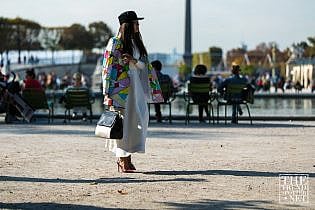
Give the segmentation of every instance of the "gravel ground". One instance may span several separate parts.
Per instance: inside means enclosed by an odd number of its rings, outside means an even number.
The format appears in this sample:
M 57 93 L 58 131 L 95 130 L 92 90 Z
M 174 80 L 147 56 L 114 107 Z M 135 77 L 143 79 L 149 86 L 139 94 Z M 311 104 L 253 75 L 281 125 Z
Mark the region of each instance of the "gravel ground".
M 31 124 L 9 124 L 0 123 L 0 209 L 104 209 L 111 208 L 136 209 L 187 208 L 206 209 L 315 209 L 315 122 L 256 122 L 250 126 L 247 121 L 237 125 L 214 125 L 194 123 L 186 126 L 181 122 L 158 124 L 154 123 L 150 124 L 145 154 L 134 154 L 132 158 L 138 173 L 122 174 L 117 172 L 116 159 L 111 152 L 105 151 L 103 139 L 94 136 L 94 124 L 87 124 L 73 121 L 69 126 L 56 122 L 50 125 L 44 121 Z M 295 174 L 298 173 L 308 174 L 308 188 L 302 192 L 309 194 L 308 204 L 300 201 L 279 203 L 279 193 L 285 192 L 279 188 L 279 174 Z

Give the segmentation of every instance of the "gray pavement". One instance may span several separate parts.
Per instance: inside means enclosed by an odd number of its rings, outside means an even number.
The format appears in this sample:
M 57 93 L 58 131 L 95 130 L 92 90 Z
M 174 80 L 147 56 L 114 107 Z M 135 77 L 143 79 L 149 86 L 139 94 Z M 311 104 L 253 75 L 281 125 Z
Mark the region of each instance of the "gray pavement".
M 238 125 L 211 125 L 194 122 L 185 127 L 184 121 L 176 121 L 172 124 L 165 123 L 161 124 L 151 123 L 146 146 L 146 154 L 133 154 L 133 161 L 137 169 L 137 173 L 123 174 L 117 172 L 116 158 L 104 148 L 104 140 L 94 136 L 94 125 L 77 121 L 64 125 L 60 119 L 50 125 L 44 119 L 31 124 L 4 124 L 0 117 L 0 209 L 103 209 L 112 208 L 135 209 L 160 209 L 164 208 L 197 209 L 315 209 L 315 137 L 315 121 L 283 121 L 279 122 L 257 121 L 252 125 L 245 121 Z M 293 199 L 284 200 L 284 193 L 299 193 L 288 190 L 284 191 L 279 184 L 279 174 L 302 174 L 309 175 L 302 184 L 309 187 L 299 192 L 308 195 L 308 200 Z M 279 198 L 285 202 L 279 203 Z

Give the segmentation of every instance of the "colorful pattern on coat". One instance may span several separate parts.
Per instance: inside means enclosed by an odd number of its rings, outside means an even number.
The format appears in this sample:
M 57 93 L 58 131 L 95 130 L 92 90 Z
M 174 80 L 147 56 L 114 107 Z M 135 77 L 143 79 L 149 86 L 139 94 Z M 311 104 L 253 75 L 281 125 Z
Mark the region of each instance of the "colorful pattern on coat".
M 128 74 L 129 69 L 129 65 L 124 64 L 121 57 L 122 53 L 123 47 L 121 40 L 117 37 L 111 38 L 107 47 L 104 52 L 103 65 L 102 77 L 103 89 L 103 94 L 108 94 L 109 98 L 113 99 L 113 107 L 121 107 L 125 108 L 127 98 L 130 85 L 130 78 Z M 156 73 L 146 58 L 146 64 L 148 72 L 148 78 L 150 94 L 149 95 L 148 102 L 158 103 L 163 102 L 163 99 L 161 90 Z M 109 50 L 108 46 L 113 46 Z

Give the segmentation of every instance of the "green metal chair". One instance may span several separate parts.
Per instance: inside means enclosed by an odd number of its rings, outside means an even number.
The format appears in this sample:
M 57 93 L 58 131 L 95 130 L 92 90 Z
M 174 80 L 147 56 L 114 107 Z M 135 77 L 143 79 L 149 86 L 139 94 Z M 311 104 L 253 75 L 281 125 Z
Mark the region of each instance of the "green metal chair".
M 171 83 L 167 82 L 168 83 L 165 82 L 161 83 L 160 84 L 160 88 L 161 86 L 162 93 L 164 100 L 164 102 L 162 103 L 158 103 L 161 105 L 167 105 L 169 109 L 169 115 L 168 117 L 169 123 L 172 123 L 172 103 L 175 99 L 176 98 L 175 94 L 172 90 Z M 149 112 L 150 114 L 150 105 L 154 103 L 150 103 L 148 104 Z
M 22 96 L 31 107 L 35 110 L 48 110 L 48 123 L 50 123 L 50 121 L 53 121 L 54 115 L 54 105 L 52 101 L 48 101 L 44 90 L 29 88 L 22 90 Z
M 227 106 L 231 106 L 236 105 L 236 122 L 238 123 L 238 117 L 239 109 L 238 111 L 239 106 L 237 105 L 245 105 L 247 109 L 250 122 L 252 125 L 252 120 L 249 107 L 248 104 L 249 103 L 253 104 L 254 102 L 253 91 L 249 91 L 247 84 L 228 84 L 223 93 L 224 94 L 217 98 L 217 123 L 219 123 L 219 107 L 224 105 L 225 109 L 225 114 L 224 116 L 225 124 L 227 124 Z
M 188 124 L 190 119 L 189 112 L 190 114 L 190 107 L 196 105 L 203 105 L 208 106 L 208 111 L 207 116 L 209 116 L 209 125 L 211 122 L 211 117 L 213 121 L 213 125 L 215 123 L 214 116 L 213 106 L 212 103 L 214 99 L 214 95 L 212 92 L 212 88 L 210 83 L 188 83 L 188 93 L 185 93 L 184 91 L 184 99 L 186 102 L 186 109 L 185 124 Z M 196 94 L 209 94 L 209 99 L 206 103 L 202 102 L 194 102 L 192 99 L 192 97 Z
M 92 115 L 93 117 L 92 108 L 92 104 L 94 103 L 94 99 L 91 95 L 89 89 L 85 88 L 77 88 L 73 87 L 75 88 L 68 88 L 65 93 L 64 104 L 65 102 L 65 112 L 64 121 L 66 124 L 66 119 L 68 119 L 69 123 L 71 119 L 70 114 L 70 110 L 76 107 L 83 107 L 87 108 L 90 112 L 90 121 L 92 124 Z

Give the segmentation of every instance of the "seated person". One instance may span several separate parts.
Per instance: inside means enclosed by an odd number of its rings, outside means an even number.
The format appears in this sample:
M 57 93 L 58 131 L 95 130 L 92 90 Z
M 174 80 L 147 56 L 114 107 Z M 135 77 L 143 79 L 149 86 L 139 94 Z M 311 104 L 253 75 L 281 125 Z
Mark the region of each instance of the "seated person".
M 15 94 L 21 95 L 20 94 L 21 88 L 19 82 L 14 80 L 9 82 L 10 76 L 10 72 L 6 72 L 6 69 L 0 68 L 0 113 L 6 113 L 5 119 L 6 123 L 11 123 L 18 120 L 18 118 L 16 118 L 21 116 L 17 108 L 16 107 L 16 102 L 14 101 L 14 97 L 11 96 Z M 14 77 L 15 79 L 15 73 L 14 75 L 13 73 Z
M 229 85 L 227 84 L 239 84 L 239 85 L 243 84 L 247 85 L 248 84 L 248 80 L 240 74 L 241 68 L 240 70 L 240 66 L 237 63 L 233 62 L 232 65 L 232 71 L 231 69 L 232 74 L 231 76 L 223 81 L 219 87 L 218 90 L 219 93 L 223 93 L 225 88 Z M 240 115 L 244 114 L 243 113 L 241 108 L 239 104 L 233 104 L 232 107 L 232 123 L 237 123 L 236 120 L 236 110 L 238 109 Z M 240 95 L 240 99 L 242 97 L 241 93 Z
M 87 90 L 87 87 L 82 84 L 82 77 L 81 73 L 77 72 L 73 74 L 73 84 L 66 89 L 66 90 L 72 88 L 86 88 Z M 87 120 L 87 108 L 85 107 L 75 107 L 73 110 L 72 118 L 77 118 L 78 113 L 81 112 L 82 112 L 82 120 L 85 121 Z
M 0 66 L 0 113 L 5 113 L 7 110 L 7 106 L 6 108 L 7 104 L 5 98 L 5 89 L 4 89 L 6 86 L 5 75 L 1 73 L 3 72 L 1 70 L 2 66 Z
M 156 60 L 150 63 L 155 70 L 160 84 L 165 83 L 169 83 L 171 87 L 171 91 L 172 93 L 175 92 L 175 88 L 172 80 L 169 75 L 161 73 L 162 67 L 162 63 L 158 60 Z M 162 122 L 162 117 L 160 104 L 159 103 L 155 103 L 154 105 L 156 114 L 157 122 Z M 166 101 L 168 100 L 167 96 L 162 93 L 164 98 L 164 101 Z
M 297 81 L 294 86 L 294 87 L 297 92 L 301 92 L 303 88 L 302 83 L 301 85 L 300 81 Z
M 34 69 L 33 68 L 31 69 L 26 70 L 26 74 L 24 82 L 23 89 L 29 89 L 27 88 L 34 89 L 42 90 L 42 87 L 40 83 L 37 79 L 35 79 L 36 77 Z
M 210 99 L 210 94 L 208 93 L 193 93 L 191 96 L 194 103 L 205 103 L 198 105 L 199 118 L 198 116 L 198 118 L 200 122 L 204 122 L 203 115 L 203 111 L 204 109 L 206 113 L 208 116 L 208 106 L 207 104 Z M 189 82 L 192 83 L 205 83 L 209 84 L 209 91 L 211 90 L 212 86 L 212 84 L 210 78 L 206 76 L 207 68 L 205 65 L 202 65 L 200 64 L 196 66 L 193 73 L 195 74 L 190 78 Z

